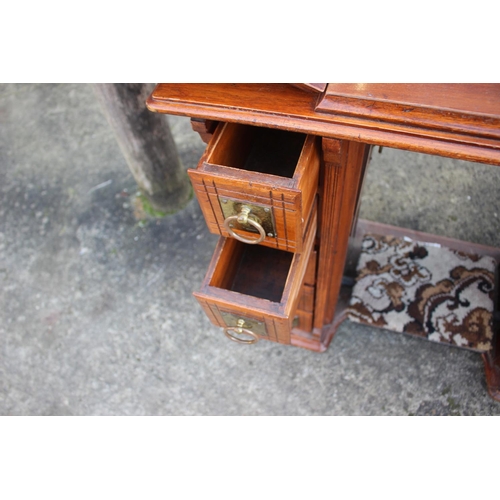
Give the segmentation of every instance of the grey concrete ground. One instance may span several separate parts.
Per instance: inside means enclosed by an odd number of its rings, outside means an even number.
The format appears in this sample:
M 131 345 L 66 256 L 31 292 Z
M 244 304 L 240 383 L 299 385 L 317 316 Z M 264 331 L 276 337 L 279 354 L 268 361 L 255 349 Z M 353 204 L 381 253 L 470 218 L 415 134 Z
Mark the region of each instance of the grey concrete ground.
M 241 346 L 228 341 L 219 329 L 210 324 L 190 294 L 201 282 L 218 238 L 208 232 L 195 199 L 179 213 L 157 221 L 141 221 L 134 214 L 135 185 L 90 85 L 10 85 L 0 86 L 0 345 L 0 415 L 500 415 L 500 405 L 487 396 L 481 357 L 477 354 L 347 322 L 340 328 L 329 349 L 323 354 L 262 341 L 253 346 Z M 500 185 L 500 169 L 386 149 L 375 152 L 364 192 L 361 217 L 500 247 L 497 193 Z M 170 121 L 185 168 L 194 166 L 205 147 L 184 118 L 172 117 Z

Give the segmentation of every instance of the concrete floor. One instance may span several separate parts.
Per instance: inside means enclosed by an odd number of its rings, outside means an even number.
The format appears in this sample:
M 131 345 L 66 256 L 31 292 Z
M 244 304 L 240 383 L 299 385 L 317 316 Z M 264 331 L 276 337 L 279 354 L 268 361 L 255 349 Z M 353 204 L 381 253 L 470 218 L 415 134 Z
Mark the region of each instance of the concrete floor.
M 190 294 L 202 281 L 218 237 L 208 233 L 196 199 L 179 213 L 157 221 L 140 221 L 135 217 L 133 199 L 137 188 L 90 86 L 73 84 L 0 85 L 0 317 L 0 415 L 500 415 L 500 404 L 490 399 L 486 391 L 482 361 L 478 354 L 347 322 L 343 323 L 328 350 L 321 354 L 263 341 L 251 347 L 229 342 L 218 328 L 212 326 Z M 363 218 L 500 247 L 500 227 L 497 194 L 500 183 L 500 168 L 386 149 L 374 152 L 360 211 Z M 168 118 L 185 168 L 195 166 L 205 146 L 184 117 Z

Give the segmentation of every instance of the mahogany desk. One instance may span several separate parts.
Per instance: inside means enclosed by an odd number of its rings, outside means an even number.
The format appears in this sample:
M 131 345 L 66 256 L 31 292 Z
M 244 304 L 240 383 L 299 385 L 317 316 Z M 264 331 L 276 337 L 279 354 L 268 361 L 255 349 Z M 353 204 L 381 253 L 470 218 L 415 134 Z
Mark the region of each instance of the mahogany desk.
M 191 117 L 193 127 L 207 143 L 213 137 L 215 124 L 240 124 L 302 133 L 317 137 L 320 154 L 317 187 L 318 200 L 314 296 L 309 327 L 293 326 L 285 341 L 277 335 L 274 340 L 319 351 L 327 348 L 339 323 L 344 319 L 342 312 L 341 288 L 350 242 L 356 234 L 357 214 L 363 180 L 372 144 L 500 166 L 500 84 L 159 84 L 146 103 L 150 111 Z M 496 330 L 492 350 L 483 354 L 488 388 L 491 396 L 500 401 L 500 341 Z M 460 242 L 453 242 L 457 248 L 464 248 Z M 406 232 L 400 228 L 400 236 Z

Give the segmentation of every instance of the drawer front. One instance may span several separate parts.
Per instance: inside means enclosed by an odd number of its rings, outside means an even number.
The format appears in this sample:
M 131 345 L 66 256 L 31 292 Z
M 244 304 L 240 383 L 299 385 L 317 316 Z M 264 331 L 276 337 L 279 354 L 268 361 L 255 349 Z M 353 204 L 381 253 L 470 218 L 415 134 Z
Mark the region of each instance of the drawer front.
M 220 123 L 196 169 L 187 170 L 209 229 L 212 233 L 227 237 L 240 238 L 247 243 L 255 243 L 290 252 L 302 253 L 306 226 L 316 196 L 319 172 L 319 143 L 316 137 L 291 132 L 262 129 L 238 124 Z M 281 155 L 280 148 L 291 150 L 290 155 Z M 276 141 L 271 140 L 277 134 Z
M 258 340 L 263 339 L 286 344 L 290 344 L 290 329 L 288 323 L 281 318 L 276 318 L 266 314 L 260 314 L 256 311 L 249 311 L 248 309 L 239 307 L 235 304 L 223 304 L 202 296 L 199 294 L 195 294 L 198 301 L 212 323 L 217 326 L 223 328 L 225 333 L 230 328 L 230 334 L 237 338 L 242 338 L 247 340 L 252 338 Z M 236 330 L 239 328 L 243 329 L 241 333 Z M 242 319 L 243 324 L 239 323 Z
M 233 340 L 240 338 L 252 341 L 264 339 L 285 344 L 290 344 L 291 330 L 296 324 L 300 301 L 308 300 L 303 295 L 304 284 L 316 233 L 316 209 L 314 208 L 307 229 L 302 254 L 293 254 L 280 250 L 245 244 L 231 238 L 220 238 L 201 288 L 194 295 L 213 324 L 225 329 L 226 335 Z

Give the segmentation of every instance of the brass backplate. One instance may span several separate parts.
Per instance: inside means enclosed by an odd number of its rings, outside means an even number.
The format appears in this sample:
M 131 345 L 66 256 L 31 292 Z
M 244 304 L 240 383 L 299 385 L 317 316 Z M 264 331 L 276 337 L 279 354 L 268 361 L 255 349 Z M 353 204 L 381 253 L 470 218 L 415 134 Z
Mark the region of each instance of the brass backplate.
M 231 199 L 223 196 L 219 196 L 219 201 L 224 218 L 225 219 L 232 216 L 238 215 L 241 211 L 241 206 L 246 206 L 250 208 L 250 216 L 254 216 L 258 218 L 258 222 L 263 228 L 267 237 L 276 237 L 276 234 L 272 207 L 257 205 L 243 201 Z M 234 229 L 238 229 L 254 233 L 258 233 L 258 230 L 250 224 L 244 224 L 240 223 L 235 220 L 232 224 L 234 224 Z
M 244 320 L 243 328 L 251 331 L 258 335 L 267 336 L 267 333 L 265 323 L 254 319 L 241 316 L 233 314 L 228 312 L 220 311 L 220 313 L 225 323 L 229 327 L 239 327 L 238 320 Z

